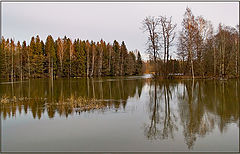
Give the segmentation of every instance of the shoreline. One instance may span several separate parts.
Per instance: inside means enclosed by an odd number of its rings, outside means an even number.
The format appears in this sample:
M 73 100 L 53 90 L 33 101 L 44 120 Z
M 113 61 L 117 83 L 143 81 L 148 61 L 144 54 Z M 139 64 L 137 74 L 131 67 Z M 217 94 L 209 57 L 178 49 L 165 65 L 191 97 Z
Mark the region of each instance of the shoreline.
M 183 80 L 187 79 L 189 80 L 193 80 L 192 76 L 185 75 L 179 76 L 170 76 L 166 77 L 162 76 L 158 76 L 155 78 L 151 75 L 153 74 L 144 74 L 142 75 L 121 76 L 104 76 L 96 77 L 98 76 L 92 77 L 70 77 L 72 78 L 64 77 L 57 77 L 52 80 L 63 79 L 83 79 L 104 78 L 117 78 L 134 77 L 142 77 L 144 79 L 149 79 L 166 80 Z M 240 79 L 240 76 L 229 76 L 224 78 L 209 76 L 201 77 L 203 76 L 195 76 L 194 79 L 209 80 L 220 80 L 220 81 L 232 79 Z M 26 78 L 22 80 L 22 81 L 18 79 L 14 79 L 13 83 L 20 82 L 25 82 L 26 80 L 33 79 L 52 79 L 48 77 L 39 77 L 37 78 Z M 12 83 L 11 79 L 7 80 L 9 79 L 4 78 L 0 78 L 0 80 L 10 83 Z M 148 77 L 143 77 L 145 76 L 150 76 Z
M 203 76 L 205 77 L 201 76 L 195 76 L 194 79 L 210 80 L 221 80 L 236 79 L 240 79 L 240 76 L 228 76 L 224 78 L 219 77 L 217 76 L 218 77 L 212 76 Z M 166 77 L 162 76 L 157 76 L 156 79 L 164 79 L 168 80 L 181 79 L 193 79 L 193 77 L 188 75 L 180 75 L 178 76 L 170 75 Z

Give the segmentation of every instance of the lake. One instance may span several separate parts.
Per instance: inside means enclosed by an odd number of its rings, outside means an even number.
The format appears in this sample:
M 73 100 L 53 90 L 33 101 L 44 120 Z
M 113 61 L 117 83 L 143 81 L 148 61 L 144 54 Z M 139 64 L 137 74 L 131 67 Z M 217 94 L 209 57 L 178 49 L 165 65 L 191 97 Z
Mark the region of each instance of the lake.
M 3 81 L 0 82 L 1 114 L 2 130 L 1 139 L 1 147 L 3 152 L 26 151 L 120 151 L 212 151 L 228 151 L 239 152 L 239 113 L 240 91 L 240 80 L 233 79 L 224 81 L 212 80 L 155 80 L 145 75 L 146 76 L 119 77 L 64 79 L 58 79 L 53 81 L 48 79 L 33 79 L 20 82 L 11 83 Z

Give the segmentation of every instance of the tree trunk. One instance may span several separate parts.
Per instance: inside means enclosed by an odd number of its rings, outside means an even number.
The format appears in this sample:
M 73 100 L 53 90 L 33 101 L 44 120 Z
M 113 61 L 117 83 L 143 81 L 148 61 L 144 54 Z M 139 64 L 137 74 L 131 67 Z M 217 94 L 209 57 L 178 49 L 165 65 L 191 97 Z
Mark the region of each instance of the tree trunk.
M 154 53 L 154 66 L 155 78 L 156 76 L 157 75 L 158 75 L 157 71 L 157 67 L 156 54 L 155 48 L 153 49 Z
M 194 80 L 194 72 L 193 59 L 192 49 L 190 49 L 191 61 L 191 65 L 192 77 Z
M 122 52 L 121 63 L 121 77 L 123 74 L 123 54 Z
M 13 81 L 13 72 L 14 74 L 13 68 L 14 70 L 13 65 L 13 49 L 11 49 L 12 53 L 12 65 L 11 78 L 12 83 Z
M 219 64 L 219 74 L 222 78 L 222 47 L 220 45 L 219 49 L 220 53 Z
M 214 78 L 216 75 L 216 51 L 215 46 L 213 47 L 214 53 Z
M 52 81 L 54 77 L 53 64 L 53 57 L 52 60 L 51 72 L 52 76 L 51 74 Z
M 109 60 L 109 75 L 111 72 L 111 48 L 109 51 L 110 52 L 109 55 L 110 53 Z
M 95 99 L 95 87 L 94 89 L 95 85 L 94 87 L 94 82 L 92 78 L 92 85 L 93 95 L 94 101 Z
M 29 50 L 28 53 L 28 77 L 29 79 L 31 74 L 30 73 L 30 63 L 29 54 Z
M 95 75 L 94 74 L 94 55 L 95 57 L 94 52 L 93 50 L 92 55 L 92 69 L 91 76 Z
M 5 66 L 5 75 L 7 78 L 8 79 L 9 79 L 8 72 L 8 65 L 7 60 L 8 62 L 7 57 L 7 52 L 5 48 L 5 62 L 4 60 Z
M 167 47 L 166 45 L 167 49 L 167 61 L 165 66 L 165 70 L 167 70 L 165 72 L 167 77 L 169 73 L 168 67 L 169 63 L 169 40 L 167 40 Z
M 63 63 L 61 59 L 61 77 L 63 74 Z
M 167 66 L 166 61 L 167 53 L 166 40 L 166 39 L 164 34 L 164 76 L 166 76 L 166 75 L 167 67 L 166 69 Z
M 72 48 L 72 44 L 70 44 L 69 56 L 70 62 L 69 76 L 70 79 L 71 75 L 71 70 L 72 72 L 71 67 L 71 61 L 72 55 L 71 57 Z
M 87 77 L 89 77 L 89 47 L 87 50 Z
M 22 55 L 23 57 L 22 53 L 22 49 L 21 51 L 21 58 L 20 71 L 21 71 L 20 74 L 21 82 L 23 78 L 22 68 L 23 64 L 22 60 L 23 61 Z
M 235 66 L 236 74 L 236 78 L 238 75 L 238 46 L 237 39 L 235 39 L 236 48 L 235 51 L 236 52 L 235 59 Z
M 225 35 L 224 33 L 223 46 L 223 78 L 225 75 Z
M 51 58 L 50 60 L 51 56 L 49 54 L 49 63 L 48 61 L 49 66 L 49 70 L 48 71 L 50 79 L 51 77 Z
M 87 89 L 88 95 L 87 93 L 89 99 L 90 96 L 89 87 L 89 78 L 87 76 Z
M 103 55 L 103 51 L 102 46 L 100 52 L 100 57 L 99 61 L 100 61 L 99 65 L 100 69 L 99 67 L 98 77 L 99 76 L 103 75 L 101 74 L 102 72 L 102 63 Z

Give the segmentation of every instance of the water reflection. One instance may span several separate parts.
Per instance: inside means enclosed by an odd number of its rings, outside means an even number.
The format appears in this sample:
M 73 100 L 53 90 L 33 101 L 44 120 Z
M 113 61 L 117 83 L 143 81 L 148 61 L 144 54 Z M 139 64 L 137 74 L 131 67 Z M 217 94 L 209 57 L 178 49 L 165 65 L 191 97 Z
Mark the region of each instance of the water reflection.
M 142 79 L 136 80 L 125 78 L 124 79 L 118 78 L 111 79 L 105 78 L 94 79 L 90 79 L 82 78 L 84 79 L 58 80 L 43 80 L 45 79 L 28 80 L 27 82 L 12 84 L 4 84 L 0 85 L 1 111 L 4 119 L 16 116 L 16 110 L 21 114 L 23 109 L 26 115 L 29 111 L 32 112 L 32 117 L 40 119 L 42 114 L 47 111 L 49 118 L 53 118 L 57 112 L 60 116 L 65 115 L 67 118 L 69 114 L 73 114 L 74 112 L 79 113 L 83 111 L 90 111 L 100 109 L 103 111 L 106 109 L 113 109 L 117 112 L 120 108 L 125 109 L 126 104 L 129 97 L 134 97 L 136 93 L 140 96 L 141 92 L 144 82 Z
M 168 139 L 169 137 L 173 139 L 174 137 L 173 133 L 178 130 L 178 128 L 176 124 L 177 117 L 176 117 L 174 112 L 171 112 L 171 106 L 170 101 L 172 98 L 172 92 L 174 89 L 174 85 L 169 86 L 169 81 L 161 82 L 155 81 L 151 81 L 150 84 L 149 96 L 150 100 L 149 107 L 149 113 L 151 121 L 149 125 L 145 125 L 145 130 L 144 132 L 147 138 L 151 140 L 156 139 Z
M 45 112 L 49 118 L 53 118 L 57 116 L 62 116 L 67 117 L 71 115 L 98 111 L 103 112 L 111 110 L 114 111 L 124 110 L 128 105 L 131 106 L 130 98 L 139 104 L 136 105 L 148 107 L 140 115 L 143 120 L 147 116 L 147 121 L 143 122 L 144 127 L 140 134 L 147 140 L 155 141 L 160 140 L 173 140 L 178 136 L 182 136 L 182 139 L 191 151 L 199 138 L 203 138 L 211 133 L 216 129 L 223 133 L 227 131 L 230 124 L 236 124 L 239 128 L 239 102 L 240 80 L 234 80 L 225 81 L 207 80 L 159 80 L 140 78 L 132 78 L 124 78 L 74 79 L 69 80 L 59 79 L 54 81 L 45 79 L 37 79 L 11 84 L 0 84 L 1 112 L 3 119 L 7 120 L 13 117 L 17 119 L 18 114 L 27 114 L 31 113 L 33 118 L 41 119 Z M 139 103 L 144 100 L 148 100 L 145 103 Z M 136 126 L 136 131 L 141 126 Z M 139 112 L 142 110 L 137 110 L 134 112 Z M 130 121 L 131 124 L 136 121 Z
M 197 137 L 203 137 L 213 130 L 217 126 L 222 133 L 228 129 L 228 124 L 235 123 L 239 126 L 239 93 L 240 83 L 238 80 L 222 81 L 195 80 L 172 81 L 171 82 L 162 80 L 164 81 L 154 81 L 150 83 L 149 98 L 150 98 L 149 109 L 150 120 L 149 125 L 145 124 L 144 134 L 148 139 L 153 140 L 159 139 L 162 140 L 170 138 L 174 139 L 174 133 L 178 131 L 178 127 L 182 126 L 183 130 L 184 140 L 189 149 L 192 149 Z M 176 108 L 171 109 L 172 105 Z

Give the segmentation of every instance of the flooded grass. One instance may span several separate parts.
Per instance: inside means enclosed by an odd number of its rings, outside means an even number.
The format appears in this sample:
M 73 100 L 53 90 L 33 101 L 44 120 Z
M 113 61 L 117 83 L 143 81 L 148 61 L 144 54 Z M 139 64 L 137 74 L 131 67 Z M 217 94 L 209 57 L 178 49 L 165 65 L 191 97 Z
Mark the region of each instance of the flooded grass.
M 60 100 L 57 102 L 51 102 L 46 98 L 34 98 L 22 97 L 18 98 L 15 96 L 11 97 L 4 95 L 0 98 L 0 104 L 5 107 L 15 105 L 17 106 L 22 105 L 25 103 L 33 103 L 37 104 L 43 102 L 45 102 L 45 105 L 41 105 L 44 107 L 44 106 L 48 108 L 53 107 L 53 106 L 59 108 L 69 108 L 74 109 L 74 110 L 79 112 L 83 111 L 87 111 L 99 109 L 103 109 L 108 107 L 107 101 L 105 100 L 100 100 L 92 98 L 77 97 L 73 97 L 67 98 L 64 100 Z

